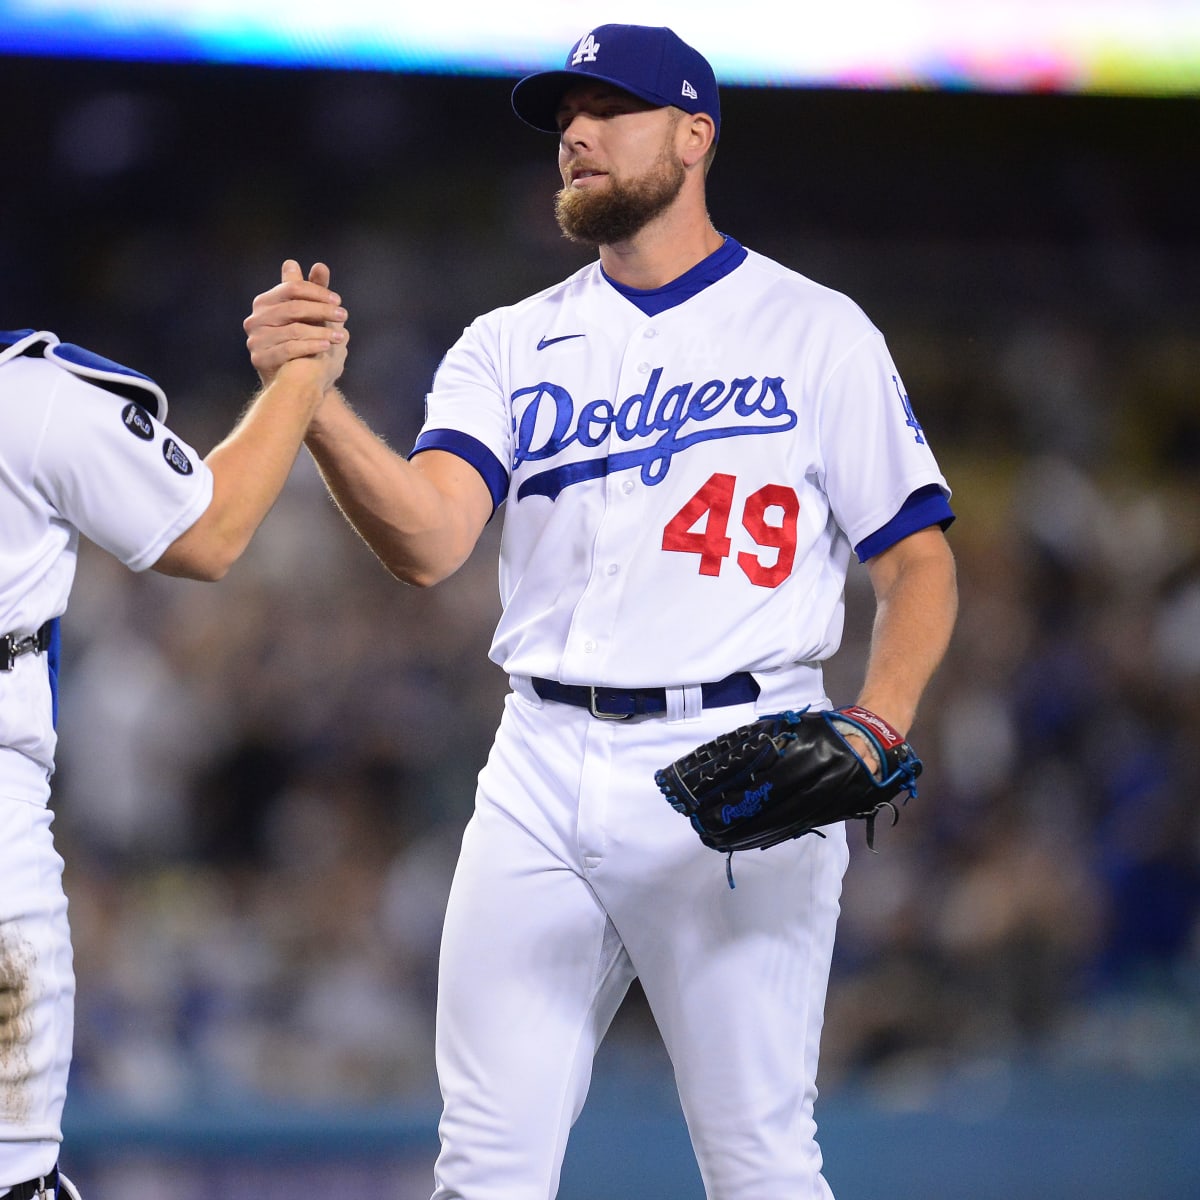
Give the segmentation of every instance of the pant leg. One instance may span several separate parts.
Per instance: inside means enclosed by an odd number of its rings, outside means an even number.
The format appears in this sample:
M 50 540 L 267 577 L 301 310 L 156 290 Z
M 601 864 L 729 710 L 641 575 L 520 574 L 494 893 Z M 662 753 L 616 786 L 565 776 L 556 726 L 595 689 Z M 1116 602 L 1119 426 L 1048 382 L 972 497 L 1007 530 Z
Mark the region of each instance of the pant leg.
M 466 830 L 447 909 L 439 971 L 436 1054 L 443 1101 L 434 1200 L 550 1200 L 556 1193 L 568 1132 L 583 1106 L 595 1051 L 632 979 L 632 968 L 613 926 L 579 867 L 577 791 L 584 749 L 568 729 L 524 701 L 511 699 L 489 761 L 481 775 L 476 810 Z
M 74 978 L 66 899 L 62 887 L 62 861 L 55 850 L 51 834 L 52 814 L 46 807 L 0 794 L 0 1188 L 48 1173 L 57 1160 L 73 1037 Z
M 702 845 L 687 822 L 670 808 L 652 783 L 654 769 L 674 757 L 663 736 L 693 744 L 739 722 L 738 711 L 704 715 L 702 725 L 614 730 L 614 840 L 606 861 L 591 879 L 624 941 L 672 1061 L 680 1097 L 709 1200 L 830 1200 L 813 1121 L 819 1044 L 843 876 L 849 858 L 842 825 L 766 850 L 737 853 L 731 863 L 736 887 L 727 886 L 724 857 Z
M 755 853 L 790 860 L 784 864 L 735 863 L 737 888 L 723 898 L 712 937 L 676 937 L 668 947 L 651 936 L 645 949 L 637 939 L 636 960 L 650 964 L 641 972 L 642 984 L 673 1063 L 682 1104 L 709 1200 L 764 1200 L 785 1195 L 791 1200 L 830 1200 L 831 1193 L 823 1176 L 814 1115 L 819 1047 L 837 914 L 844 836 L 840 828 L 824 843 L 811 836 L 800 843 Z

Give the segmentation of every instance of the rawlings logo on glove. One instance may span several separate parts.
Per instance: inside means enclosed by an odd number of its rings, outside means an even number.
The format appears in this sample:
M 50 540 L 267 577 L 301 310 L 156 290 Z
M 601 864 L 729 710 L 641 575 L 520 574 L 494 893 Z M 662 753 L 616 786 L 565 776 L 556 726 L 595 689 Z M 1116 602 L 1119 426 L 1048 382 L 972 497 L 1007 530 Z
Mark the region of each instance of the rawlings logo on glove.
M 731 855 L 738 850 L 769 847 L 803 835 L 839 821 L 861 818 L 867 822 L 867 845 L 873 849 L 875 819 L 884 808 L 890 811 L 894 825 L 900 813 L 893 799 L 904 791 L 903 803 L 917 794 L 916 781 L 923 765 L 906 740 L 881 717 L 857 705 L 834 710 L 785 712 L 769 715 L 705 743 L 654 774 L 656 783 L 675 809 L 689 818 L 704 845 L 727 854 L 727 877 L 732 888 Z M 847 739 L 851 733 L 862 739 L 877 762 L 870 766 Z

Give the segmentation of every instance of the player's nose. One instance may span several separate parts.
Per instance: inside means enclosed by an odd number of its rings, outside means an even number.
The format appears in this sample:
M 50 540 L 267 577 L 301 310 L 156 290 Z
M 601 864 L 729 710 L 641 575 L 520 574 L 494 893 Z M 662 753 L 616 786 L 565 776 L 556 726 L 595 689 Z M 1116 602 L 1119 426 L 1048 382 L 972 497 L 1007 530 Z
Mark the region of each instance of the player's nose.
M 595 122 L 587 113 L 578 112 L 563 118 L 560 128 L 560 142 L 562 146 L 573 149 L 591 144 Z

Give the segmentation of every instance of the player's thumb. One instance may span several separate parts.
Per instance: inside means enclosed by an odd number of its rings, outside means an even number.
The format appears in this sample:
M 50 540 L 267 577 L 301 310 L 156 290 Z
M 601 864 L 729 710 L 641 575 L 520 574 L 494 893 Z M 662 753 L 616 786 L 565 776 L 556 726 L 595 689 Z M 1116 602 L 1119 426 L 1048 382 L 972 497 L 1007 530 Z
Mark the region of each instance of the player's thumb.
M 299 264 L 295 259 L 288 259 L 283 262 L 281 270 L 281 282 L 286 282 L 303 279 L 303 274 Z
M 309 281 L 322 287 L 328 288 L 330 281 L 330 269 L 324 262 L 316 262 L 311 268 L 308 276 Z

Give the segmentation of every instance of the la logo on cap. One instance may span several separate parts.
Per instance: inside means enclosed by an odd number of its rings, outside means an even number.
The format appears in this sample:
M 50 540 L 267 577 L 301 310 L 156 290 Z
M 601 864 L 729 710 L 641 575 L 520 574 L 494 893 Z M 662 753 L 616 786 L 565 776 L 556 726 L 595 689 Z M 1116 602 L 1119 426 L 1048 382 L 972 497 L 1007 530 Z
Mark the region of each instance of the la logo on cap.
M 584 62 L 595 62 L 600 45 L 590 32 L 578 46 L 571 60 L 573 66 L 577 66 Z

